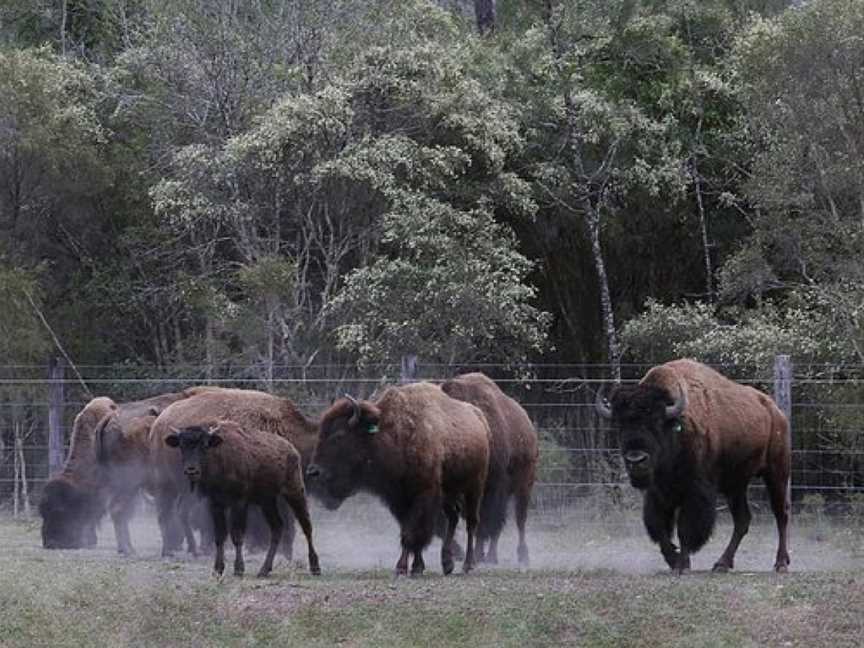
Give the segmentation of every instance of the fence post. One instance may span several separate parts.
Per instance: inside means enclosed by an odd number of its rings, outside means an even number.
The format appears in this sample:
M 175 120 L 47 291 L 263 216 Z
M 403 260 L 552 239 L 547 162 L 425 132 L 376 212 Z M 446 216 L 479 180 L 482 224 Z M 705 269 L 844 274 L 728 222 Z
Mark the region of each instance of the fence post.
M 789 355 L 778 355 L 775 357 L 774 372 L 774 399 L 777 405 L 784 414 L 789 422 L 790 434 L 791 437 L 791 400 L 792 366 Z
M 788 425 L 787 428 L 787 443 L 791 452 L 792 442 L 792 413 L 791 409 L 792 403 L 791 393 L 792 379 L 792 364 L 789 355 L 778 355 L 775 357 L 774 372 L 774 399 L 776 404 L 786 417 Z M 787 507 L 791 506 L 791 471 L 787 485 Z
M 401 358 L 400 383 L 403 384 L 413 382 L 416 380 L 417 370 L 417 356 L 413 354 L 403 355 Z
M 64 459 L 63 413 L 64 403 L 64 360 L 59 357 L 52 357 L 49 363 L 49 375 L 48 450 L 49 476 L 59 472 L 63 465 Z

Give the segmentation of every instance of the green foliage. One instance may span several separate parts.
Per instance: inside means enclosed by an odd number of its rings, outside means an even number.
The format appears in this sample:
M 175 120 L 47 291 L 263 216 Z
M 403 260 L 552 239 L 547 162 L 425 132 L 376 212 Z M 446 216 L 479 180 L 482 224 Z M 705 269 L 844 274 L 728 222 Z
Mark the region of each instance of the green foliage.
M 639 362 L 663 362 L 679 357 L 691 357 L 707 363 L 737 367 L 743 371 L 750 367 L 770 373 L 776 354 L 789 354 L 804 362 L 819 362 L 837 360 L 852 352 L 846 341 L 825 335 L 828 323 L 825 313 L 813 305 L 802 304 L 798 307 L 781 309 L 768 302 L 759 311 L 724 310 L 701 303 L 673 305 L 667 306 L 653 300 L 648 302 L 645 313 L 627 322 L 622 331 L 622 340 L 627 346 L 630 357 Z
M 0 357 L 11 363 L 40 363 L 44 362 L 51 347 L 51 342 L 44 327 L 38 318 L 37 309 L 43 308 L 44 293 L 39 283 L 40 275 L 44 273 L 44 268 L 28 271 L 18 268 L 10 268 L 0 262 L 0 303 L 3 307 L 0 311 Z

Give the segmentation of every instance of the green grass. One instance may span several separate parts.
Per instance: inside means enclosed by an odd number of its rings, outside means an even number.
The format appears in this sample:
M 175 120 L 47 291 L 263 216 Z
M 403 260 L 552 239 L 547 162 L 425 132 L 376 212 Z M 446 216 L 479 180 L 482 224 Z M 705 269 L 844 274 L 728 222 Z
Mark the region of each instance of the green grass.
M 212 578 L 209 559 L 157 559 L 156 544 L 142 545 L 140 558 L 122 559 L 114 554 L 107 539 L 92 551 L 43 551 L 39 546 L 38 525 L 0 518 L 0 541 L 6 549 L 0 557 L 0 647 L 167 646 L 375 646 L 666 646 L 860 646 L 864 638 L 864 563 L 827 543 L 804 547 L 806 533 L 796 538 L 800 552 L 835 554 L 826 564 L 831 571 L 817 570 L 819 555 L 811 556 L 805 570 L 779 576 L 767 571 L 747 571 L 719 576 L 702 571 L 715 556 L 698 554 L 697 571 L 676 579 L 667 573 L 649 542 L 640 535 L 619 539 L 592 531 L 536 532 L 532 539 L 540 567 L 524 573 L 513 569 L 481 569 L 468 576 L 442 577 L 431 548 L 427 556 L 430 571 L 423 578 L 394 580 L 389 567 L 337 567 L 340 547 L 327 541 L 328 527 L 320 530 L 323 577 L 312 578 L 302 566 L 278 562 L 272 579 Z M 580 566 L 579 554 L 609 543 L 623 552 L 632 552 L 642 566 L 633 571 Z M 771 533 L 761 543 L 757 532 L 752 540 L 754 563 L 771 565 Z M 556 568 L 542 557 L 550 546 L 575 559 Z M 386 553 L 396 557 L 395 539 L 389 534 L 378 539 Z M 262 557 L 255 554 L 247 561 L 252 572 Z M 501 549 L 510 550 L 509 537 Z

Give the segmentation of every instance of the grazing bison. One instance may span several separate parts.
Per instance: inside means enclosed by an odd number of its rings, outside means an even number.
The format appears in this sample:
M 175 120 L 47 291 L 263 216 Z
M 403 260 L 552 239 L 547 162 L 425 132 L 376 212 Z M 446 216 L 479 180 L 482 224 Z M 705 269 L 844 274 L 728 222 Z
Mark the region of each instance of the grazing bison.
M 752 476 L 762 476 L 765 482 L 778 529 L 779 542 L 774 569 L 780 573 L 788 570 L 787 529 L 790 511 L 789 482 L 791 462 L 787 420 L 770 397 L 752 388 L 735 383 L 708 367 L 691 360 L 677 360 L 651 369 L 637 385 L 618 387 L 611 396 L 611 409 L 598 395 L 597 412 L 611 420 L 620 433 L 620 444 L 631 485 L 645 492 L 643 516 L 648 535 L 659 544 L 665 560 L 677 574 L 690 568 L 690 555 L 703 546 L 712 533 L 716 516 L 716 495 L 718 491 L 726 498 L 734 521 L 733 537 L 714 567 L 714 571 L 723 572 L 733 568 L 735 554 L 741 540 L 748 530 L 751 516 L 747 500 L 747 488 Z M 670 539 L 675 525 L 681 546 L 680 552 Z
M 402 552 L 396 566 L 396 575 L 407 574 L 409 554 L 413 554 L 411 575 L 421 575 L 426 567 L 421 553 L 431 540 L 437 519 L 443 508 L 448 524 L 440 555 L 445 575 L 453 571 L 452 542 L 462 505 L 467 527 L 467 542 L 463 571 L 469 572 L 474 566 L 474 539 L 489 461 L 490 432 L 484 416 L 477 407 L 450 398 L 437 386 L 426 382 L 386 389 L 376 401 L 356 401 L 349 397 L 338 399 L 322 416 L 319 440 L 312 463 L 307 470 L 307 476 L 320 482 L 324 504 L 334 510 L 347 498 L 358 491 L 366 491 L 380 497 L 400 524 Z
M 497 543 L 507 518 L 507 508 L 510 497 L 514 496 L 516 521 L 519 537 L 517 555 L 520 564 L 527 565 L 529 558 L 525 535 L 525 528 L 530 497 L 535 478 L 539 451 L 536 429 L 524 409 L 514 400 L 502 392 L 494 382 L 482 373 L 468 373 L 444 382 L 441 387 L 444 392 L 453 398 L 476 405 L 484 414 L 491 430 L 489 469 L 481 505 L 477 537 L 478 561 L 497 563 Z M 488 552 L 484 556 L 483 546 L 488 539 Z
M 174 428 L 178 429 L 201 425 L 214 420 L 231 421 L 249 429 L 275 434 L 288 440 L 300 454 L 303 467 L 307 466 L 317 441 L 318 430 L 317 423 L 306 418 L 291 401 L 259 391 L 213 387 L 193 387 L 184 391 L 189 398 L 169 406 L 154 422 L 149 437 L 151 468 L 151 488 L 155 498 L 163 539 L 170 536 L 170 526 L 175 512 L 179 512 L 179 518 L 191 553 L 197 554 L 197 546 L 188 517 L 195 500 L 185 495 L 189 493 L 188 483 L 183 474 L 178 454 L 165 445 L 164 441 Z M 284 532 L 285 553 L 290 557 L 290 548 L 293 544 L 294 526 L 293 517 L 286 516 Z M 174 547 L 163 541 L 162 555 L 169 555 Z
M 172 402 L 182 398 L 183 394 L 165 394 L 144 400 L 117 404 L 111 398 L 101 397 L 93 399 L 79 412 L 74 421 L 69 455 L 62 471 L 47 482 L 40 501 L 40 510 L 43 520 L 42 530 L 43 546 L 47 548 L 77 548 L 96 545 L 95 529 L 107 508 L 111 513 L 118 539 L 118 548 L 121 553 L 132 551 L 128 539 L 128 518 L 131 514 L 134 495 L 140 485 L 137 475 L 138 451 L 128 445 L 142 442 L 146 435 L 146 430 L 156 414 Z M 110 422 L 113 436 L 109 440 L 102 436 L 106 425 Z M 116 469 L 110 468 L 116 461 Z
M 230 510 L 230 531 L 235 550 L 234 575 L 243 576 L 245 569 L 242 549 L 249 503 L 260 505 L 271 531 L 269 547 L 258 576 L 265 577 L 271 572 L 273 560 L 282 535 L 283 523 L 277 507 L 277 499 L 281 496 L 287 502 L 301 526 L 307 541 L 310 572 L 320 575 L 319 561 L 313 545 L 311 524 L 305 494 L 300 455 L 289 441 L 271 432 L 263 432 L 228 421 L 218 421 L 204 426 L 196 425 L 173 431 L 163 439 L 167 447 L 179 448 L 184 475 L 188 478 L 193 489 L 197 486 L 208 500 L 212 517 L 216 550 L 214 570 L 220 576 L 224 570 L 224 544 L 227 533 L 225 512 Z

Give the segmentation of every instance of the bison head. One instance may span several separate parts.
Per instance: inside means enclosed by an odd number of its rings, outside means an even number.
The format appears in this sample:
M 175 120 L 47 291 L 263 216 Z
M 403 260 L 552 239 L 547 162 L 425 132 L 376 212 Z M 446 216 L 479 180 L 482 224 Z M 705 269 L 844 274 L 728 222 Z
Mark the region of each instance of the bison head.
M 202 478 L 206 464 L 208 450 L 217 447 L 223 442 L 223 438 L 218 434 L 218 426 L 192 426 L 179 430 L 172 427 L 172 433 L 166 436 L 164 441 L 167 446 L 180 449 L 183 471 L 190 482 L 190 490 L 194 491 L 196 485 Z
M 320 498 L 328 509 L 335 510 L 343 501 L 356 492 L 362 486 L 366 478 L 365 471 L 372 461 L 378 422 L 381 415 L 380 411 L 374 404 L 367 401 L 358 402 L 349 395 L 336 401 L 321 419 L 319 439 L 312 461 L 306 471 L 306 477 L 315 485 Z
M 665 389 L 651 385 L 638 384 L 633 386 L 623 386 L 616 389 L 612 396 L 610 408 L 599 393 L 596 405 L 597 412 L 605 418 L 610 419 L 619 432 L 621 450 L 631 485 L 644 490 L 652 485 L 656 469 L 678 455 L 681 448 L 681 435 L 685 427 L 681 416 L 687 405 L 687 395 L 683 384 L 679 384 L 677 395 L 673 396 Z
M 104 504 L 99 494 L 77 486 L 60 477 L 49 481 L 43 490 L 39 505 L 40 514 L 43 520 L 41 530 L 43 548 L 49 549 L 77 549 L 95 546 L 97 542 L 96 527 L 105 511 Z

